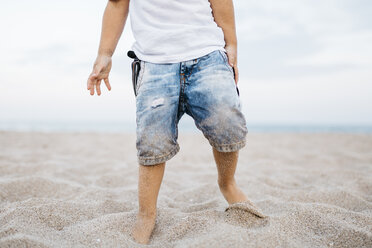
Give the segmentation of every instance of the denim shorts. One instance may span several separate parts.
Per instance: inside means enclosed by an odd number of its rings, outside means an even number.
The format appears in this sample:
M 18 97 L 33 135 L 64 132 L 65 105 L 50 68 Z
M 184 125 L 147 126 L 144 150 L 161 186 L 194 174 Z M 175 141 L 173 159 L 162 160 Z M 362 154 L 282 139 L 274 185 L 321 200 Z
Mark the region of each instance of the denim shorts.
M 246 121 L 241 109 L 240 99 L 234 79 L 233 69 L 228 62 L 227 54 L 221 50 L 216 50 L 201 57 L 177 63 L 153 63 L 145 61 L 140 61 L 140 70 L 135 88 L 136 94 L 136 143 L 138 163 L 142 165 L 152 165 L 164 162 L 170 159 L 179 152 L 180 147 L 177 141 L 178 135 L 178 123 L 184 113 L 192 117 L 196 126 L 203 134 L 208 141 L 217 151 L 224 152 L 236 151 L 245 146 L 247 132 Z

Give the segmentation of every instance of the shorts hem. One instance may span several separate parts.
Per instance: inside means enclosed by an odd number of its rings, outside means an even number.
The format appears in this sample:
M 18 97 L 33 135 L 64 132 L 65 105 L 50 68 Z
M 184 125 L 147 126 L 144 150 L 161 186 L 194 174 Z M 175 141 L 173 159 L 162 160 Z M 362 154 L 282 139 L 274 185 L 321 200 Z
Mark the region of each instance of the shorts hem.
M 222 152 L 233 152 L 239 150 L 245 146 L 246 144 L 246 140 L 242 140 L 242 141 L 236 143 L 230 144 L 221 144 L 211 143 L 211 144 L 217 151 Z
M 168 153 L 161 155 L 150 157 L 138 157 L 138 163 L 142 165 L 153 165 L 165 162 L 170 159 L 178 153 L 180 149 L 179 145 L 177 143 L 177 146 L 172 150 Z

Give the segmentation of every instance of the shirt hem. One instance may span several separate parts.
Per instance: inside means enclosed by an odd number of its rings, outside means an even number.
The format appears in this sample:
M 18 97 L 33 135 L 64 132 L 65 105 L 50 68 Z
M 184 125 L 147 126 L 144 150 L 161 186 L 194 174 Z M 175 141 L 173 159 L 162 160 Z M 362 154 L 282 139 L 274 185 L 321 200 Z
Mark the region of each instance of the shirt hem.
M 227 51 L 221 46 L 212 46 L 194 51 L 191 53 L 184 54 L 172 56 L 153 56 L 145 55 L 141 53 L 134 47 L 132 47 L 132 49 L 140 60 L 152 63 L 177 63 L 190 60 L 196 59 L 216 50 Z

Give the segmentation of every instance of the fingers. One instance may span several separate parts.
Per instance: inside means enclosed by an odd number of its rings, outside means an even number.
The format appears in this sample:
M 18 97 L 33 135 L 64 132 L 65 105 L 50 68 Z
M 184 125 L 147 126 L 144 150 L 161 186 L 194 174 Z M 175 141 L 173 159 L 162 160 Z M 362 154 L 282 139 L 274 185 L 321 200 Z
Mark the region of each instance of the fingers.
M 96 83 L 97 82 L 95 82 L 91 84 L 90 91 L 90 95 L 94 95 L 94 90 Z
M 239 79 L 239 76 L 237 64 L 237 60 L 235 56 L 231 55 L 229 56 L 228 57 L 228 61 L 230 65 L 233 69 L 234 72 L 235 84 L 237 84 Z
M 87 84 L 87 90 L 91 91 L 90 92 L 90 95 L 94 95 L 94 91 L 96 91 L 98 96 L 101 95 L 101 88 L 100 86 L 103 79 L 108 90 L 111 90 L 111 86 L 108 78 L 111 67 L 111 56 L 98 55 L 96 60 L 93 66 L 93 70 L 88 79 Z
M 90 91 L 90 95 L 94 95 L 95 90 L 96 88 L 97 95 L 100 96 L 101 94 L 101 89 L 100 84 L 101 86 L 101 80 L 103 79 L 99 79 L 98 75 L 96 73 L 92 72 L 92 73 L 89 77 L 87 81 L 87 91 L 88 89 Z M 110 85 L 108 77 L 106 78 L 104 78 L 104 80 L 105 84 L 109 91 L 110 89 L 111 91 L 111 85 Z
M 111 86 L 109 82 L 109 78 L 105 78 L 104 80 L 105 84 L 109 91 L 110 89 L 111 91 Z
M 102 79 L 95 79 L 94 77 L 90 77 L 88 80 L 88 84 L 87 89 L 90 90 L 90 95 L 94 95 L 95 90 L 96 88 L 97 95 L 100 96 L 101 94 L 101 89 L 100 84 L 101 86 Z M 106 87 L 107 85 L 108 90 L 111 90 L 111 86 L 108 78 L 105 78 L 104 80 Z
M 91 91 L 90 92 L 90 95 L 94 95 L 94 90 L 95 86 L 99 85 L 101 80 L 98 80 L 97 76 L 95 76 L 97 75 L 93 73 L 89 76 L 87 84 L 87 90 Z M 97 92 L 98 94 L 98 91 Z
M 231 67 L 234 67 L 235 61 L 235 57 L 231 56 L 229 56 L 228 59 L 229 63 Z
M 89 77 L 88 79 L 87 86 L 87 90 L 91 91 L 90 92 L 90 95 L 94 95 L 94 86 L 95 86 L 97 82 L 97 78 L 96 74 L 92 73 Z
M 90 88 L 93 87 L 97 78 L 95 77 L 97 77 L 96 74 L 92 73 L 91 73 L 87 81 L 87 90 L 88 90 L 92 89 Z
M 95 90 L 95 88 L 98 96 L 101 95 L 101 91 L 100 87 L 101 81 L 100 79 L 96 80 L 91 80 L 89 85 L 88 88 L 89 92 L 90 90 L 90 95 L 94 95 Z
M 97 80 L 99 81 L 96 83 L 96 91 L 98 96 L 102 95 L 101 94 L 100 83 L 101 85 L 101 80 Z
M 235 79 L 235 84 L 237 85 L 239 78 L 239 73 L 238 68 L 236 63 L 234 66 L 234 71 L 235 75 L 234 73 Z
M 236 63 L 236 54 L 232 52 L 228 51 L 226 52 L 227 56 L 228 62 L 231 67 L 235 67 L 234 66 Z

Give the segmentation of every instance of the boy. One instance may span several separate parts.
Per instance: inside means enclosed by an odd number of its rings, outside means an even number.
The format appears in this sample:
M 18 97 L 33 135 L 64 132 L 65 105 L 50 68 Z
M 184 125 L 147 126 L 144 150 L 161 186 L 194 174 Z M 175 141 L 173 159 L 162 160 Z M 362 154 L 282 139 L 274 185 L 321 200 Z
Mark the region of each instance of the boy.
M 245 119 L 241 111 L 238 88 L 237 45 L 233 5 L 232 0 L 118 0 L 110 0 L 107 5 L 103 18 L 102 34 L 97 58 L 93 70 L 88 80 L 88 89 L 93 96 L 96 88 L 97 95 L 101 94 L 100 85 L 102 79 L 110 91 L 111 87 L 108 78 L 111 67 L 111 59 L 125 24 L 128 13 L 130 13 L 132 30 L 135 40 L 132 49 L 140 61 L 140 70 L 135 88 L 136 98 L 137 139 L 136 144 L 139 167 L 139 178 L 138 189 L 139 209 L 136 222 L 131 234 L 136 242 L 144 244 L 148 243 L 155 224 L 157 199 L 164 172 L 165 163 L 179 151 L 177 123 L 185 112 L 195 120 L 196 127 L 201 130 L 211 145 L 218 172 L 218 184 L 222 194 L 229 204 L 228 208 L 245 206 L 247 210 L 259 217 L 264 217 L 247 198 L 237 185 L 234 178 L 238 157 L 238 150 L 245 146 L 247 130 Z

